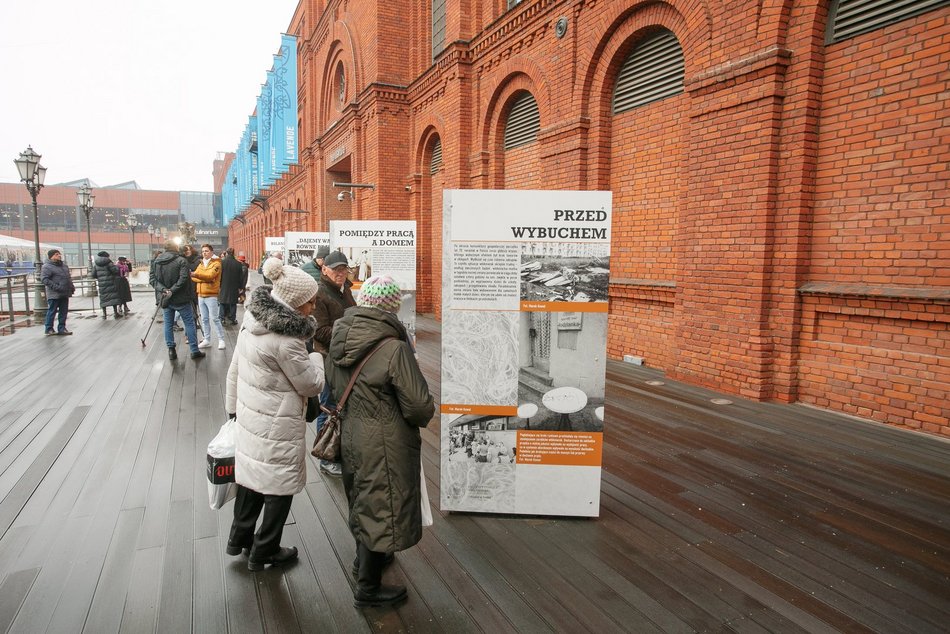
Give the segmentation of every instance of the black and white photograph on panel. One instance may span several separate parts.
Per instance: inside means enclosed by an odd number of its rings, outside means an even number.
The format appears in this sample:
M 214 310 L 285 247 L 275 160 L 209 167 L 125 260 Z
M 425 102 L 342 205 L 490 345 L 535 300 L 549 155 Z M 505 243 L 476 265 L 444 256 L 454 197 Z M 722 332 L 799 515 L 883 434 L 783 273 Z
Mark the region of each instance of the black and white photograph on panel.
M 520 312 L 519 333 L 519 361 L 518 416 L 510 418 L 509 428 L 520 429 L 597 432 L 603 431 L 606 357 L 602 345 L 606 332 L 608 314 L 601 312 L 537 312 Z
M 596 243 L 540 242 L 527 242 L 522 244 L 520 277 L 521 277 L 521 301 L 556 302 L 608 302 L 609 253 L 609 244 Z

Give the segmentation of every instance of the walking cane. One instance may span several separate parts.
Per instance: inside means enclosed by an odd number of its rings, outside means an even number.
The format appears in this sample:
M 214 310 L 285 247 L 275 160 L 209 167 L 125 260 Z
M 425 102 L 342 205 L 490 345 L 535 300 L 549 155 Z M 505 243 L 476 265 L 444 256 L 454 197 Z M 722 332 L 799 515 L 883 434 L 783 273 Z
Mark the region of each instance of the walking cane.
M 141 344 L 143 348 L 146 347 L 146 340 L 150 332 L 152 326 L 158 313 L 161 309 L 161 305 L 162 304 L 158 303 L 151 319 L 147 330 L 144 337 L 141 340 Z

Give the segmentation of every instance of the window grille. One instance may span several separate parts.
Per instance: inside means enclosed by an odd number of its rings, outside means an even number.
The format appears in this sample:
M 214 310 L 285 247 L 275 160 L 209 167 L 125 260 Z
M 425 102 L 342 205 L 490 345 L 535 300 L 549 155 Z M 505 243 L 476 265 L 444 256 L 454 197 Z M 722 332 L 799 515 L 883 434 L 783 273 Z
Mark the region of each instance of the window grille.
M 440 139 L 437 137 L 432 148 L 432 153 L 430 165 L 430 176 L 435 174 L 442 168 L 442 147 Z
M 445 49 L 446 23 L 446 0 L 432 0 L 432 58 L 433 60 Z
M 618 114 L 683 92 L 685 65 L 681 46 L 673 33 L 665 29 L 640 43 L 633 49 L 624 62 L 619 72 L 613 98 L 613 114 Z
M 516 100 L 507 118 L 504 135 L 504 149 L 506 150 L 532 143 L 536 140 L 540 127 L 540 118 L 537 103 L 533 96 L 529 93 L 525 93 Z
M 912 17 L 936 8 L 950 4 L 950 0 L 836 0 L 833 4 L 828 32 L 828 42 L 834 42 L 877 29 L 890 24 Z

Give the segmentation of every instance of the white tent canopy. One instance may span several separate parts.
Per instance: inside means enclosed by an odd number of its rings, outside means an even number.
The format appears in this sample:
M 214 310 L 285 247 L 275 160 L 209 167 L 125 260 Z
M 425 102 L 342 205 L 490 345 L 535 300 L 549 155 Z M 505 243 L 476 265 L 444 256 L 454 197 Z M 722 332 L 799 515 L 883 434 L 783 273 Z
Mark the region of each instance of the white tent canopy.
M 4 256 L 4 260 L 7 255 L 16 255 L 18 260 L 32 261 L 35 254 L 35 242 L 22 239 L 11 236 L 0 234 L 0 251 Z M 46 251 L 56 248 L 62 251 L 62 247 L 40 242 L 41 255 L 45 258 Z

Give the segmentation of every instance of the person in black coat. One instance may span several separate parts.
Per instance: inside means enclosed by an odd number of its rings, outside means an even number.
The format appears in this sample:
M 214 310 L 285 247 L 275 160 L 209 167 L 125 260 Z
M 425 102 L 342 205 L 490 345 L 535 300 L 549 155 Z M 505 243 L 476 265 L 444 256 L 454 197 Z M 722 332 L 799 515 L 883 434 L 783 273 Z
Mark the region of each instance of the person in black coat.
M 203 358 L 205 354 L 198 349 L 195 319 L 190 296 L 190 269 L 186 260 L 179 254 L 178 247 L 172 240 L 165 243 L 165 251 L 154 260 L 151 269 L 149 282 L 161 299 L 163 310 L 164 332 L 170 360 L 176 360 L 177 356 L 173 328 L 176 313 L 180 315 L 184 324 L 185 333 L 193 359 Z
M 114 318 L 118 319 L 122 317 L 118 307 L 124 303 L 117 280 L 121 275 L 117 266 L 111 261 L 110 254 L 105 251 L 100 251 L 94 259 L 93 276 L 97 281 L 98 291 L 103 320 L 107 318 L 106 308 L 112 306 Z
M 219 313 L 222 323 L 237 325 L 236 314 L 239 294 L 245 288 L 247 279 L 247 269 L 235 258 L 233 247 L 225 250 L 224 256 L 221 262 L 221 279 L 218 300 L 220 308 Z

